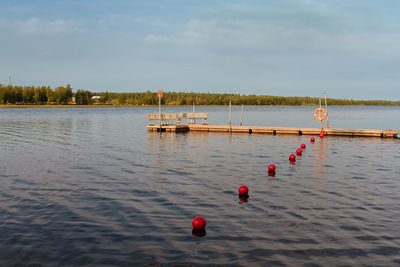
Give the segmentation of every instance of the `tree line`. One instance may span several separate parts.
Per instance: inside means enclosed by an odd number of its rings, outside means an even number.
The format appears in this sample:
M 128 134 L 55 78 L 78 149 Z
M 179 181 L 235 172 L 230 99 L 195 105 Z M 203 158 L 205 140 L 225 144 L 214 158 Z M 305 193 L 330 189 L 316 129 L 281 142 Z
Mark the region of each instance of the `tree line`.
M 36 87 L 32 86 L 20 86 L 4 85 L 0 84 L 0 104 L 35 104 L 39 105 L 50 104 L 50 105 L 55 104 L 59 105 L 72 104 L 80 104 L 84 105 L 89 104 L 93 104 L 94 102 L 92 98 L 93 94 L 92 92 L 85 90 L 78 90 L 74 93 L 70 85 L 68 84 L 64 87 L 65 86 L 60 86 L 53 89 L 48 86 L 40 86 Z
M 158 96 L 156 92 L 149 91 L 137 93 L 119 93 L 103 92 L 97 93 L 80 89 L 74 92 L 70 85 L 60 86 L 53 89 L 48 86 L 20 86 L 4 85 L 0 84 L 0 104 L 34 104 L 41 105 L 48 104 L 50 105 L 55 104 L 62 105 L 69 104 L 90 105 L 97 104 L 120 105 L 158 105 Z M 192 105 L 193 101 L 196 105 L 229 105 L 230 101 L 234 105 L 279 105 L 300 106 L 319 105 L 319 99 L 310 97 L 292 97 L 261 95 L 224 94 L 206 93 L 166 92 L 160 102 L 164 105 Z M 374 100 L 332 99 L 334 98 L 328 98 L 329 105 L 387 105 L 389 106 L 400 105 L 400 101 Z
M 164 92 L 161 102 L 164 105 L 192 105 L 193 101 L 197 105 L 229 105 L 230 101 L 234 105 L 277 105 L 300 106 L 314 106 L 319 105 L 319 98 L 305 97 L 300 97 L 296 96 L 292 97 L 279 96 L 261 95 L 222 94 L 208 93 L 196 93 L 174 92 Z M 111 103 L 119 105 L 157 105 L 159 100 L 157 93 L 148 91 L 143 93 L 108 93 L 108 98 Z M 329 105 L 389 105 L 391 106 L 400 105 L 400 101 L 374 100 L 365 100 L 339 99 L 327 98 Z

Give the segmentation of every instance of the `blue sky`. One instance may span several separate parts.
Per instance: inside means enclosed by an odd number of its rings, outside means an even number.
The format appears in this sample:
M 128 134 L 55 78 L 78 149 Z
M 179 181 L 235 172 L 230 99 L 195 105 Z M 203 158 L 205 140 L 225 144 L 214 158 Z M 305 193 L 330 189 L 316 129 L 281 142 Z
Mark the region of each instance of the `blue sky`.
M 206 0 L 110 1 L 106 0 L 90 1 L 65 0 L 51 1 L 21 1 L 1 0 L 0 5 L 0 83 L 6 84 L 10 73 L 14 84 L 23 85 L 49 85 L 53 87 L 70 83 L 74 89 L 87 89 L 94 91 L 133 92 L 151 90 L 254 94 L 293 96 L 320 96 L 325 92 L 331 97 L 339 98 L 400 100 L 400 1 L 340 0 L 331 1 L 315 0 L 248 0 L 214 1 Z

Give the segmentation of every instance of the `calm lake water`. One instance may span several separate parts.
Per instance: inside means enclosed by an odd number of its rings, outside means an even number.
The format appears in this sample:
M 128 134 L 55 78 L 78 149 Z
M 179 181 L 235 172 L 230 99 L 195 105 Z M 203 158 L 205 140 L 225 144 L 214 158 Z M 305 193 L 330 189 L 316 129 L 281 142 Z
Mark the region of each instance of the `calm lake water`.
M 330 266 L 334 265 L 400 266 L 400 139 L 332 137 L 316 140 L 315 144 L 309 143 L 309 136 L 283 136 L 211 133 L 147 133 L 146 128 L 146 113 L 157 113 L 159 108 L 139 108 L 0 109 L 0 266 L 111 265 L 164 265 L 183 264 L 204 265 L 208 264 L 282 266 Z M 400 107 L 330 107 L 329 119 L 332 127 L 339 128 L 400 129 Z M 314 107 L 245 107 L 244 125 L 319 127 L 312 117 Z M 196 107 L 196 112 L 209 112 L 209 124 L 228 124 L 228 107 Z M 204 216 L 207 221 L 206 235 L 202 237 L 192 236 L 191 220 L 196 216 Z M 304 142 L 308 147 L 295 164 L 289 164 L 288 157 Z M 243 183 L 251 189 L 247 202 L 238 198 L 237 189 Z M 164 108 L 165 113 L 191 112 L 191 107 Z M 277 165 L 276 177 L 268 176 L 266 170 L 269 163 Z M 233 124 L 239 124 L 240 106 L 233 109 Z

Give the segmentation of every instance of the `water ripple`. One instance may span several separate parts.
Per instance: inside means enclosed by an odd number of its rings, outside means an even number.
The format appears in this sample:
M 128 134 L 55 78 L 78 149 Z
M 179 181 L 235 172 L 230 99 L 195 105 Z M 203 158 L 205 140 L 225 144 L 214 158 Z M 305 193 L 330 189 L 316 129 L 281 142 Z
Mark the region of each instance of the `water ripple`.
M 400 264 L 399 193 L 400 189 L 399 170 L 395 161 L 399 158 L 400 144 L 399 140 L 328 137 L 310 145 L 308 136 L 274 136 L 266 135 L 194 133 L 182 134 L 145 132 L 146 113 L 155 112 L 156 108 L 96 109 L 3 110 L 0 117 L 0 266 L 115 265 L 166 265 L 307 266 L 395 266 Z M 254 114 L 261 124 L 271 114 L 290 118 L 291 108 L 254 108 Z M 191 220 L 196 216 L 204 216 L 207 220 L 207 231 L 203 237 L 192 235 Z M 294 166 L 288 162 L 288 156 L 302 143 L 307 143 L 307 148 Z M 249 198 L 240 198 L 236 189 L 243 184 L 250 188 Z M 219 108 L 209 108 L 217 118 L 226 118 L 226 112 Z M 266 170 L 269 163 L 277 164 L 276 176 L 269 176 Z M 302 115 L 310 111 L 308 106 L 297 109 Z M 182 108 L 168 108 L 172 111 L 187 112 Z

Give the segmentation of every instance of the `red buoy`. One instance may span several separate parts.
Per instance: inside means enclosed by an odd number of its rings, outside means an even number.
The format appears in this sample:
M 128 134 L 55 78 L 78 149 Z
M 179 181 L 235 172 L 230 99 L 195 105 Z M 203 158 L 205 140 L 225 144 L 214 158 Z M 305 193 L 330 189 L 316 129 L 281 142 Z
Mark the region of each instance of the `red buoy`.
M 293 162 L 296 161 L 296 156 L 293 154 L 292 154 L 289 156 L 289 160 Z
M 313 142 L 315 142 L 315 138 L 313 137 L 311 137 L 310 141 Z
M 305 149 L 306 147 L 307 146 L 303 143 L 302 145 L 301 143 L 301 149 Z
M 274 164 L 270 164 L 268 167 L 268 171 L 271 172 L 275 171 L 276 170 L 276 166 Z
M 325 134 L 324 133 L 322 130 L 319 136 L 321 137 L 319 138 L 323 138 Z
M 239 187 L 238 190 L 238 191 L 240 195 L 244 195 L 248 194 L 249 190 L 247 186 L 243 185 Z
M 205 228 L 206 224 L 206 220 L 202 217 L 198 216 L 199 217 L 195 217 L 192 221 L 192 223 L 193 229 L 195 229 L 200 230 Z
M 302 155 L 302 151 L 299 147 L 296 151 L 297 156 L 298 155 Z

